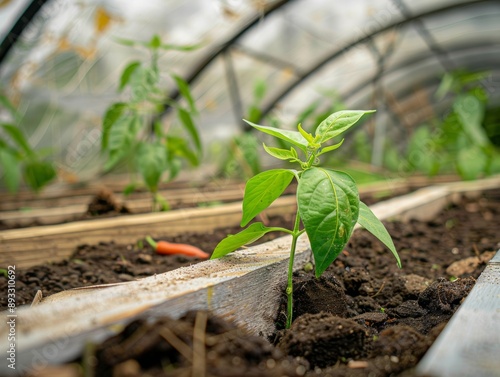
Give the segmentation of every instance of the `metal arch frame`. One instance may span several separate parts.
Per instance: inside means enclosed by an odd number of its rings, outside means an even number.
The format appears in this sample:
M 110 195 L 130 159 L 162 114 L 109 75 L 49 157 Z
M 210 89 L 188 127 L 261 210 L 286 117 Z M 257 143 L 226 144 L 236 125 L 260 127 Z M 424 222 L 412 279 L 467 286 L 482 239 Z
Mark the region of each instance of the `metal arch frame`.
M 337 49 L 305 71 L 296 72 L 296 79 L 268 102 L 262 111 L 261 118 L 265 117 L 277 104 L 305 80 L 344 53 L 361 44 L 369 42 L 374 36 L 403 25 L 418 21 L 422 18 L 438 14 L 462 7 L 484 3 L 500 3 L 500 0 L 468 0 L 417 14 L 412 15 L 405 9 L 401 12 L 404 18 L 393 23 L 383 26 L 370 34 L 357 39 Z M 293 2 L 295 0 L 278 0 L 262 11 L 254 14 L 232 35 L 209 52 L 206 57 L 195 66 L 185 79 L 189 84 L 193 83 L 216 58 L 229 53 L 229 49 L 247 32 L 265 17 L 284 6 Z M 33 19 L 39 11 L 49 0 L 33 0 L 6 36 L 0 45 L 0 65 L 9 51 L 16 42 L 26 27 Z M 228 83 L 233 94 L 239 94 L 236 82 L 231 82 L 237 78 L 233 77 Z M 169 99 L 178 100 L 181 92 L 177 89 L 169 93 Z M 163 115 L 169 110 L 169 106 L 165 105 L 161 115 Z
M 258 23 L 265 17 L 277 10 L 295 1 L 296 0 L 279 0 L 265 8 L 262 12 L 258 12 L 251 16 L 236 32 L 210 51 L 192 70 L 184 79 L 188 84 L 192 84 L 205 69 L 218 57 L 227 54 L 232 45 L 238 40 L 248 31 Z M 177 88 L 168 94 L 168 98 L 175 101 L 179 99 L 180 95 L 180 91 Z M 239 94 L 236 83 L 227 82 L 230 86 L 229 91 Z M 167 113 L 171 107 L 168 105 L 164 105 L 163 112 L 158 116 L 161 117 Z M 236 88 L 230 88 L 233 84 Z
M 409 58 L 403 60 L 384 73 L 387 74 L 395 73 L 406 67 L 418 65 L 422 62 L 432 58 L 433 54 L 417 54 Z M 471 42 L 465 45 L 459 45 L 455 48 L 446 50 L 450 57 L 451 57 L 457 53 L 468 51 L 477 48 L 483 50 L 492 45 L 499 46 L 499 43 L 486 43 L 479 45 L 473 42 Z M 363 88 L 367 88 L 373 82 L 370 78 L 343 93 L 342 97 L 347 100 Z M 404 101 L 409 97 L 413 96 L 414 92 L 406 87 L 407 88 L 400 89 L 396 95 L 397 98 Z M 397 124 L 398 121 L 401 122 L 400 113 L 394 110 L 393 106 L 388 106 L 387 112 L 389 117 Z M 434 84 L 438 83 L 438 78 L 428 77 L 419 83 L 421 83 L 423 88 L 426 88 Z M 423 118 L 417 123 L 407 124 L 405 128 L 417 125 L 429 119 L 430 118 Z M 387 93 L 384 89 L 381 94 L 381 101 L 388 101 Z M 365 98 L 369 96 L 370 89 L 366 89 L 362 96 Z M 492 61 L 500 63 L 500 55 L 497 59 Z M 500 70 L 492 71 L 492 73 L 500 71 Z
M 415 54 L 408 58 L 400 61 L 400 62 L 384 72 L 386 76 L 399 71 L 404 68 L 417 65 L 431 58 L 434 55 L 426 54 Z M 455 48 L 446 50 L 451 55 L 477 48 L 485 48 L 493 45 L 500 46 L 500 43 L 487 43 L 478 45 L 478 44 L 474 42 L 460 45 Z M 372 78 L 368 78 L 350 89 L 344 92 L 341 97 L 348 101 L 354 94 L 359 93 L 361 89 L 368 87 L 373 82 Z M 398 98 L 404 99 L 413 94 L 412 89 L 405 88 L 407 89 L 402 90 L 397 94 Z M 425 81 L 426 85 L 433 82 L 438 82 L 438 77 L 434 78 L 430 78 Z M 500 56 L 499 61 L 500 63 Z
M 262 12 L 257 12 L 248 19 L 236 32 L 210 51 L 207 55 L 191 72 L 185 79 L 190 84 L 202 73 L 207 66 L 220 55 L 226 53 L 229 48 L 250 29 L 267 16 L 284 6 L 296 0 L 279 0 L 267 6 Z M 27 26 L 34 18 L 40 10 L 49 0 L 33 0 L 25 10 L 0 44 L 0 65 L 10 50 L 19 38 Z M 176 90 L 170 93 L 169 98 L 176 100 L 180 95 L 180 91 Z M 164 110 L 168 109 L 167 105 Z
M 500 0 L 470 0 L 449 5 L 417 14 L 411 15 L 411 17 L 400 20 L 384 26 L 366 36 L 357 39 L 333 51 L 327 56 L 313 65 L 312 65 L 310 69 L 298 76 L 296 80 L 292 82 L 273 98 L 267 102 L 261 113 L 261 119 L 271 112 L 278 103 L 289 94 L 304 81 L 324 67 L 329 63 L 344 53 L 359 45 L 370 41 L 375 36 L 382 33 L 397 27 L 405 25 L 418 20 L 422 18 L 439 14 L 463 7 L 483 3 L 496 3 L 500 4 Z
M 432 55 L 416 54 L 408 58 L 400 61 L 397 65 L 392 66 L 390 69 L 385 71 L 386 75 L 396 72 L 406 67 L 415 65 L 420 63 L 432 57 Z M 494 45 L 500 46 L 499 42 L 494 44 L 492 43 L 478 44 L 475 42 L 469 42 L 471 43 L 464 44 L 452 49 L 448 49 L 447 52 L 451 55 L 456 53 L 470 50 L 474 48 L 483 48 Z M 363 88 L 368 86 L 373 81 L 372 78 L 369 78 L 354 87 L 346 92 L 343 96 L 343 98 L 348 99 L 358 92 Z M 404 96 L 410 95 L 413 92 L 409 89 L 402 94 Z
M 34 18 L 43 6 L 49 0 L 32 0 L 31 2 L 8 33 L 0 44 L 0 66 L 10 50 L 20 37 L 23 32 L 28 25 Z

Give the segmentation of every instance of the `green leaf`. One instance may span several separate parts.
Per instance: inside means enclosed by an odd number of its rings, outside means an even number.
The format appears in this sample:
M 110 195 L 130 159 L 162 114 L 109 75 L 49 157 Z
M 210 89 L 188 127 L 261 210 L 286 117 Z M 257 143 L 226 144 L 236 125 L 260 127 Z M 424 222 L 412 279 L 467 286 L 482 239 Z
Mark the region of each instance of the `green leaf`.
M 169 181 L 171 181 L 176 178 L 179 173 L 180 173 L 182 166 L 182 164 L 179 158 L 175 157 L 171 157 L 170 159 L 169 157 Z
M 359 197 L 356 185 L 353 179 L 346 173 L 316 167 L 304 171 L 300 178 L 297 193 L 297 198 L 299 213 L 310 241 L 316 266 L 315 274 L 318 278 L 337 257 L 348 241 L 358 219 L 359 207 Z
M 306 153 L 307 152 L 308 142 L 299 132 L 295 131 L 283 130 L 276 128 L 272 127 L 268 127 L 255 124 L 247 120 L 244 120 L 246 123 L 260 131 L 273 136 L 280 139 L 288 142 L 296 146 Z
M 378 239 L 386 246 L 387 246 L 394 256 L 396 258 L 398 266 L 401 268 L 401 263 L 400 258 L 397 252 L 391 237 L 382 222 L 378 219 L 367 205 L 360 201 L 359 206 L 359 214 L 358 223 Z
M 453 74 L 449 73 L 445 73 L 435 94 L 436 99 L 438 100 L 442 100 L 452 89 L 455 83 L 455 78 Z
M 197 110 L 196 107 L 195 102 L 192 96 L 189 85 L 183 78 L 174 74 L 175 75 L 172 75 L 178 87 L 180 92 L 184 98 L 185 98 L 188 103 L 190 111 L 193 114 L 197 114 Z
M 116 42 L 126 46 L 141 46 L 152 49 L 157 49 L 159 48 L 165 50 L 190 51 L 200 48 L 203 44 L 186 45 L 162 44 L 159 36 L 155 35 L 149 42 L 130 40 L 131 39 L 114 38 Z
M 247 176 L 253 176 L 257 174 L 262 171 L 259 150 L 260 143 L 255 135 L 246 131 L 245 133 L 238 135 L 234 137 L 235 148 L 233 149 L 233 153 L 235 161 L 240 165 Z
M 13 125 L 9 124 L 1 124 L 1 125 L 4 130 L 19 147 L 29 156 L 33 156 L 34 154 L 33 150 L 32 149 L 29 145 L 21 130 L 17 127 Z
M 18 111 L 17 110 L 12 104 L 8 97 L 4 95 L 0 95 L 0 105 L 1 105 L 7 109 L 16 122 L 20 122 L 21 120 L 21 116 L 20 116 Z
M 26 182 L 33 190 L 38 191 L 51 181 L 56 177 L 56 171 L 51 163 L 37 160 L 33 160 L 27 162 L 24 169 L 24 177 Z
M 109 148 L 111 151 L 116 150 L 123 149 L 130 144 L 129 143 L 134 136 L 133 132 L 135 128 L 133 124 L 134 124 L 138 118 L 134 116 L 122 115 L 116 122 L 111 130 L 109 137 Z
M 18 191 L 21 178 L 21 173 L 19 164 L 19 160 L 11 153 L 6 149 L 0 148 L 0 164 L 3 169 L 5 183 L 9 192 L 13 193 Z
M 155 34 L 151 39 L 149 42 L 148 47 L 149 47 L 153 49 L 157 49 L 161 47 L 162 43 L 161 44 L 161 39 L 159 35 Z
M 176 156 L 184 158 L 193 166 L 198 166 L 200 161 L 198 157 L 190 148 L 187 141 L 184 139 L 179 137 L 167 136 L 167 148 L 171 156 Z
M 300 123 L 299 122 L 298 127 L 299 133 L 307 140 L 309 144 L 313 144 L 315 143 L 314 136 L 313 138 L 312 134 L 308 133 L 302 128 Z
M 251 105 L 248 110 L 248 120 L 251 122 L 256 122 L 260 120 L 261 118 L 262 113 L 261 109 L 257 106 L 255 105 Z
M 272 147 L 267 147 L 264 143 L 263 146 L 266 152 L 272 156 L 278 159 L 283 160 L 298 160 L 298 155 L 296 150 L 292 147 L 291 146 L 290 150 Z
M 415 168 L 425 173 L 430 176 L 435 175 L 439 170 L 442 159 L 438 157 L 438 141 L 427 125 L 422 125 L 415 130 L 408 143 L 407 152 L 407 159 L 411 167 Z
M 104 116 L 103 121 L 103 128 L 102 132 L 101 147 L 103 151 L 108 148 L 109 137 L 110 131 L 114 124 L 119 119 L 123 112 L 127 107 L 127 103 L 115 103 L 110 106 L 107 110 Z
M 131 182 L 133 183 L 129 183 L 123 190 L 123 195 L 126 197 L 133 193 L 137 188 L 138 186 L 136 182 Z
M 241 226 L 243 227 L 257 215 L 265 209 L 275 200 L 279 197 L 288 186 L 295 175 L 293 171 L 285 169 L 276 169 L 263 172 L 248 180 L 245 189 L 244 197 L 242 206 L 243 210 L 243 214 L 241 222 Z
M 365 114 L 372 113 L 376 110 L 370 110 L 366 111 L 360 110 L 344 110 L 333 113 L 329 116 L 318 125 L 315 135 L 320 137 L 319 143 L 323 143 L 335 137 L 344 132 L 355 124 Z
M 267 91 L 267 84 L 265 80 L 259 80 L 255 83 L 254 88 L 253 94 L 254 102 L 256 103 L 260 103 L 264 98 Z
M 466 180 L 471 180 L 476 179 L 486 172 L 488 162 L 488 158 L 482 149 L 482 148 L 476 145 L 472 145 L 465 148 L 460 149 L 456 158 L 456 162 L 457 170 L 461 177 Z
M 120 44 L 127 46 L 134 46 L 140 43 L 142 43 L 133 40 L 120 38 L 114 38 L 115 41 Z
M 131 98 L 131 102 L 135 103 L 139 103 L 143 101 L 152 102 L 152 94 L 164 94 L 158 89 L 157 85 L 159 78 L 159 74 L 155 67 L 150 67 L 138 66 L 134 71 L 130 78 Z
M 164 44 L 163 44 L 159 47 L 164 50 L 166 50 L 184 51 L 184 52 L 196 50 L 202 46 L 202 43 L 198 43 L 200 44 L 186 45 Z
M 383 166 L 391 171 L 403 171 L 403 166 L 408 165 L 408 161 L 401 156 L 396 147 L 391 144 L 387 143 L 384 149 L 384 154 L 383 159 L 384 163 Z
M 488 144 L 489 140 L 482 126 L 485 110 L 484 103 L 474 96 L 469 94 L 461 95 L 454 101 L 453 108 L 456 113 L 464 131 L 472 140 L 476 144 L 480 146 L 484 146 Z
M 138 61 L 136 61 L 131 63 L 124 69 L 122 74 L 120 78 L 120 84 L 118 90 L 121 92 L 129 82 L 131 77 L 136 69 L 142 64 Z
M 344 140 L 343 138 L 339 143 L 326 147 L 322 148 L 320 153 L 317 155 L 319 156 L 326 153 L 337 149 L 343 144 Z
M 182 108 L 178 108 L 178 116 L 184 126 L 188 132 L 192 140 L 193 141 L 198 152 L 202 152 L 202 147 L 198 132 L 195 125 L 189 112 Z
M 134 140 L 140 126 L 140 118 L 137 116 L 122 115 L 115 123 L 109 134 L 109 143 L 108 148 L 110 152 L 109 158 L 104 167 L 105 170 L 108 171 L 115 166 L 118 162 L 131 153 Z
M 157 192 L 159 182 L 163 173 L 167 167 L 167 160 L 165 151 L 165 147 L 161 142 L 147 143 L 144 142 L 138 145 L 136 155 L 137 167 L 139 172 L 142 176 L 145 183 L 149 190 L 154 193 Z
M 259 239 L 267 233 L 278 229 L 274 228 L 265 227 L 262 223 L 258 222 L 252 224 L 248 227 L 242 231 L 234 235 L 229 235 L 220 242 L 216 247 L 210 259 L 214 259 L 222 257 L 231 252 L 236 250 L 242 246 L 252 243 Z
M 155 202 L 159 205 L 160 211 L 169 211 L 171 208 L 169 203 L 164 196 L 163 197 L 159 192 L 155 193 Z

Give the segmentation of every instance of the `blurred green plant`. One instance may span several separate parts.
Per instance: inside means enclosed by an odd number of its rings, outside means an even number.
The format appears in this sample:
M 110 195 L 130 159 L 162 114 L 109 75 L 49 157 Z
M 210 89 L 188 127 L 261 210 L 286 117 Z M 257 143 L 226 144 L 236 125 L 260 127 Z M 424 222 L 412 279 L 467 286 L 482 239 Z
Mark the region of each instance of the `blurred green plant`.
M 218 174 L 227 177 L 235 177 L 247 179 L 261 171 L 261 161 L 259 151 L 258 153 L 259 142 L 257 138 L 253 133 L 247 131 L 233 137 L 229 141 L 229 148 L 224 148 L 223 158 L 219 161 Z M 254 85 L 252 102 L 247 110 L 247 117 L 251 122 L 258 121 L 261 117 L 262 113 L 261 108 L 262 102 L 267 91 L 267 86 L 266 82 L 262 80 L 257 80 Z M 222 153 L 222 147 L 218 150 Z
M 27 139 L 18 125 L 21 121 L 21 117 L 16 109 L 5 95 L 0 94 L 0 104 L 6 111 L 9 120 L 5 122 L 0 121 L 0 166 L 2 167 L 5 184 L 8 190 L 13 193 L 18 191 L 23 180 L 28 187 L 37 193 L 57 176 L 56 170 L 52 162 L 46 160 L 51 151 L 46 150 L 35 151 L 29 144 Z
M 386 167 L 393 170 L 403 169 L 408 172 L 419 171 L 431 176 L 441 173 L 456 172 L 465 180 L 470 180 L 500 172 L 500 152 L 491 141 L 484 122 L 487 112 L 488 95 L 480 83 L 490 74 L 486 72 L 477 72 L 473 73 L 462 71 L 445 74 L 436 93 L 436 100 L 442 100 L 449 95 L 453 98 L 452 107 L 442 120 L 434 120 L 415 129 L 402 157 L 394 146 L 387 145 L 384 160 Z
M 163 43 L 158 35 L 154 35 L 148 42 L 119 39 L 118 42 L 127 46 L 144 48 L 150 58 L 144 61 L 133 61 L 126 66 L 121 75 L 118 89 L 121 92 L 128 88 L 128 101 L 113 103 L 107 110 L 103 119 L 102 132 L 102 150 L 109 155 L 104 168 L 106 172 L 116 167 L 118 163 L 125 162 L 130 171 L 139 172 L 145 185 L 152 194 L 153 210 L 168 210 L 168 203 L 158 192 L 158 186 L 168 171 L 168 181 L 175 179 L 182 167 L 182 161 L 186 161 L 193 166 L 198 166 L 202 152 L 202 144 L 193 118 L 198 114 L 188 83 L 176 74 L 170 73 L 172 79 L 186 103 L 185 107 L 177 101 L 167 98 L 161 84 L 161 74 L 158 61 L 161 52 L 170 51 L 190 51 L 200 47 L 196 45 L 175 45 Z M 173 131 L 173 125 L 163 126 L 158 118 L 166 104 L 175 110 L 178 122 L 185 132 Z M 129 192 L 134 190 L 134 183 L 125 190 Z

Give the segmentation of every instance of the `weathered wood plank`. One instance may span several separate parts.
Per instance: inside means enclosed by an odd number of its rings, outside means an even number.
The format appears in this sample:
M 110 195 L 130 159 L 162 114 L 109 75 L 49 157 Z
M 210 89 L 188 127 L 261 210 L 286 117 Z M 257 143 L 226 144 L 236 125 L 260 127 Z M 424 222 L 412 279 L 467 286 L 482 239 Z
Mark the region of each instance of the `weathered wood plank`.
M 500 377 L 500 252 L 499 250 L 480 276 L 472 290 L 418 366 L 418 373 L 427 376 L 454 377 Z
M 28 223 L 36 220 L 47 224 L 57 222 L 61 218 L 82 216 L 87 211 L 88 205 L 94 196 L 79 196 L 74 198 L 65 198 L 62 205 L 52 201 L 41 201 L 32 203 L 34 205 L 22 210 L 6 210 L 0 211 L 0 220 L 6 224 L 15 223 Z M 216 191 L 190 190 L 170 191 L 160 192 L 169 202 L 172 206 L 185 205 L 197 205 L 202 203 L 206 203 L 222 201 L 232 201 L 241 200 L 244 192 L 243 188 L 232 188 L 230 189 L 223 189 Z M 127 197 L 118 194 L 114 196 L 118 202 L 124 204 L 132 213 L 151 212 L 151 199 L 149 194 L 142 197 L 133 196 Z M 2 207 L 14 207 L 14 203 L 6 203 Z

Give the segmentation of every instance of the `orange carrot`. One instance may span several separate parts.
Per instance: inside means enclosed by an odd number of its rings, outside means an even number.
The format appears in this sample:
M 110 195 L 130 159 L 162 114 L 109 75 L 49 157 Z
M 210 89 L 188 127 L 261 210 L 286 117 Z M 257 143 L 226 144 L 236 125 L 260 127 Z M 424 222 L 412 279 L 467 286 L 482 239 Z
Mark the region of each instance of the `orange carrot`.
M 209 254 L 194 246 L 186 244 L 177 243 L 173 243 L 165 241 L 161 241 L 155 242 L 149 235 L 145 239 L 154 249 L 158 254 L 167 255 L 173 255 L 178 254 L 191 257 L 196 257 L 202 259 L 207 259 L 211 256 Z

